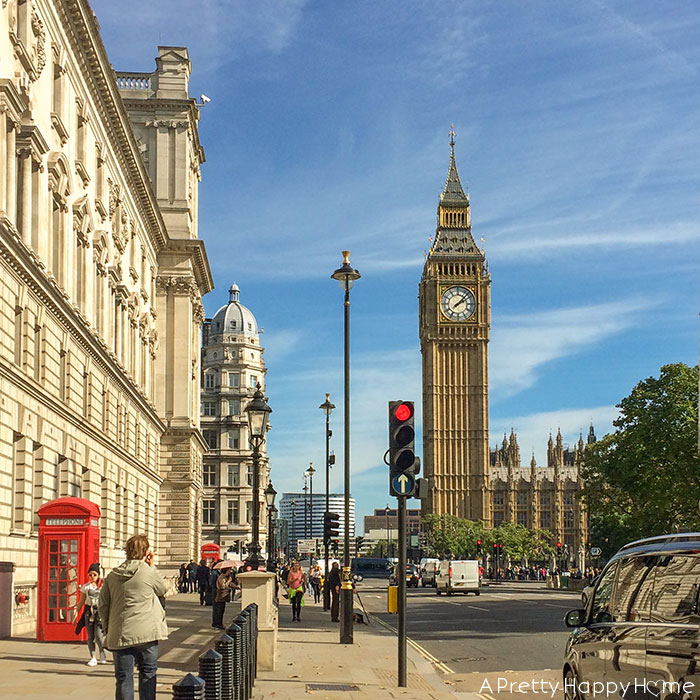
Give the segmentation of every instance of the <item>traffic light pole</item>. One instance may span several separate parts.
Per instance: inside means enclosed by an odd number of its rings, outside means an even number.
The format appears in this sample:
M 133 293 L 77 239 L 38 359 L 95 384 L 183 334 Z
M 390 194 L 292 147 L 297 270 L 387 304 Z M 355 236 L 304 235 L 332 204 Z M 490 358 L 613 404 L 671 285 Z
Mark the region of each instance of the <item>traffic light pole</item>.
M 406 669 L 407 647 L 406 620 L 406 504 L 406 497 L 398 497 L 398 544 L 399 548 L 398 557 L 398 669 L 398 687 L 406 687 Z

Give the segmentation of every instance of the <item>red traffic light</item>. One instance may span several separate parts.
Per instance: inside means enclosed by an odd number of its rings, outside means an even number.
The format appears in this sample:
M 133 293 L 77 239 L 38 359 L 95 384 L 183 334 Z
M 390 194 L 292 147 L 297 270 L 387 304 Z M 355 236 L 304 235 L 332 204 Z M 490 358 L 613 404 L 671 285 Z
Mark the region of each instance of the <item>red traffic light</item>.
M 500 551 L 501 550 L 503 549 L 503 545 L 501 542 L 498 546 Z
M 477 546 L 481 546 L 482 545 L 482 541 L 481 540 L 477 540 L 477 543 L 476 541 Z
M 493 545 L 493 549 L 495 550 L 499 547 L 498 546 L 495 542 Z
M 562 546 L 562 543 L 561 542 L 557 542 L 556 545 L 556 546 L 559 550 Z
M 401 422 L 408 420 L 412 417 L 413 413 L 413 408 L 411 404 L 407 403 L 400 403 L 394 410 L 394 415 L 396 419 Z

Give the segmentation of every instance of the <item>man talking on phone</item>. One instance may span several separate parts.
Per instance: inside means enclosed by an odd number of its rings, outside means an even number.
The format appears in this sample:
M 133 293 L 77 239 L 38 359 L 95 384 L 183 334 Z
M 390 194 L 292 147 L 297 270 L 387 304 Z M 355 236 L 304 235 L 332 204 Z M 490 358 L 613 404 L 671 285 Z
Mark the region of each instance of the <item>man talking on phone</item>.
M 126 560 L 107 575 L 101 590 L 98 609 L 105 636 L 105 647 L 113 652 L 114 670 L 116 681 L 116 700 L 134 700 L 134 667 L 139 669 L 139 700 L 155 700 L 158 651 L 158 641 L 167 639 L 168 633 L 164 609 L 158 598 L 166 595 L 167 585 L 154 566 L 154 555 L 150 548 L 146 535 L 141 534 L 130 537 L 125 546 Z

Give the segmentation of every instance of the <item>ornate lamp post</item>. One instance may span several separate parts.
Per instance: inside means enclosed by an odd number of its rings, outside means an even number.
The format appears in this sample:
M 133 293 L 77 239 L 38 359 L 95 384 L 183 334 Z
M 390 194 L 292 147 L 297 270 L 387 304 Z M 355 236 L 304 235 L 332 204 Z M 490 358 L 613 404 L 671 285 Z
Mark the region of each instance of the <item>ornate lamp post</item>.
M 309 466 L 305 473 L 305 476 L 308 476 L 309 482 L 309 536 L 312 540 L 314 538 L 313 521 L 313 476 L 316 470 L 313 467 L 312 461 L 311 463 L 310 461 Z
M 390 509 L 387 503 L 387 505 L 385 508 L 386 523 L 387 545 L 387 558 L 391 558 L 392 554 L 391 553 L 391 537 L 389 527 L 389 521 Z
M 308 477 L 306 471 L 304 473 L 304 485 L 303 489 L 304 495 L 304 538 L 309 538 L 308 529 Z
M 329 427 L 330 416 L 335 407 L 329 400 L 329 393 L 326 393 L 326 399 L 324 403 L 319 406 L 326 416 L 325 437 L 326 454 L 325 481 L 325 512 L 329 513 L 329 487 L 330 465 L 330 439 L 332 432 Z M 329 541 L 324 535 L 324 581 L 328 581 L 329 569 Z M 323 607 L 324 611 L 330 610 L 330 600 L 331 596 L 329 587 L 324 585 L 323 598 Z
M 253 449 L 253 492 L 252 535 L 248 550 L 249 555 L 245 563 L 246 570 L 257 570 L 261 564 L 259 536 L 260 512 L 259 494 L 260 486 L 260 448 L 265 439 L 269 415 L 272 410 L 268 405 L 259 383 L 255 392 L 245 409 L 249 425 L 249 441 Z
M 350 564 L 350 389 L 349 385 L 350 367 L 350 290 L 356 280 L 360 278 L 360 273 L 349 264 L 349 251 L 343 251 L 343 264 L 330 276 L 338 281 L 344 293 L 344 530 L 343 563 L 341 582 L 340 605 L 341 609 L 340 620 L 340 643 L 353 643 L 353 595 Z
M 270 480 L 268 485 L 264 491 L 264 495 L 268 514 L 268 536 L 267 549 L 268 553 L 267 566 L 268 571 L 275 571 L 275 561 L 274 550 L 275 546 L 273 510 L 276 510 L 274 505 L 275 499 L 277 493 Z
M 296 500 L 292 499 L 291 503 L 292 515 L 292 525 L 291 538 L 288 537 L 288 541 L 290 538 L 293 542 L 293 550 L 288 553 L 296 558 L 296 543 L 297 539 L 296 530 Z

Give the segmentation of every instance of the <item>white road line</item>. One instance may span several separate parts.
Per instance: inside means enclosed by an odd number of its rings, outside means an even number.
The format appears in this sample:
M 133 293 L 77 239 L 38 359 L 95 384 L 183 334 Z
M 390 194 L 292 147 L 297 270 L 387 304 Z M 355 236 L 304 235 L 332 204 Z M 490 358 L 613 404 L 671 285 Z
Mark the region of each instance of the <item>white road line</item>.
M 572 608 L 568 605 L 561 605 L 545 603 L 544 602 L 543 606 L 560 608 L 569 609 L 571 609 Z
M 468 607 L 482 611 L 490 612 L 489 611 L 489 610 L 485 608 L 480 607 L 473 605 L 468 605 Z

